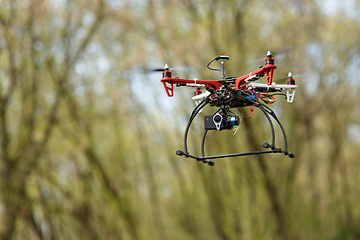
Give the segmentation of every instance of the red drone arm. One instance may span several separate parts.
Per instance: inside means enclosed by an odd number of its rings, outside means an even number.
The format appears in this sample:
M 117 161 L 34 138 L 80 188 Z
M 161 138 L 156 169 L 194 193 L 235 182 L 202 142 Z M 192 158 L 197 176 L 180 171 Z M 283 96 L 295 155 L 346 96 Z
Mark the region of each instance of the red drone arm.
M 174 84 L 180 84 L 178 85 L 187 84 L 198 84 L 205 85 L 203 86 L 214 88 L 212 89 L 216 90 L 220 89 L 220 87 L 224 82 L 219 81 L 215 80 L 195 80 L 189 79 L 173 78 L 165 75 L 170 75 L 169 72 L 172 73 L 169 71 L 164 71 L 164 76 L 161 80 L 168 96 L 171 97 L 174 95 L 173 90 Z
M 163 73 L 162 71 L 163 76 L 161 80 L 168 96 L 171 97 L 173 96 L 174 92 L 173 93 L 174 84 L 179 85 L 194 84 L 198 84 L 218 90 L 226 81 L 208 80 L 194 80 L 188 79 L 174 78 L 171 76 L 171 72 L 166 64 Z M 265 59 L 265 65 L 253 72 L 249 74 L 239 77 L 235 79 L 236 89 L 244 88 L 246 81 L 250 80 L 254 78 L 258 79 L 257 75 L 265 74 L 266 76 L 267 85 L 272 85 L 273 71 L 278 67 L 274 63 L 274 59 L 271 54 L 269 50 Z
M 265 63 L 267 63 L 262 67 L 260 68 L 255 71 L 248 74 L 235 79 L 236 87 L 236 89 L 240 89 L 241 86 L 245 84 L 244 83 L 247 79 L 251 79 L 252 76 L 256 76 L 258 74 L 266 74 L 266 79 L 267 85 L 271 85 L 272 83 L 273 74 L 274 70 L 278 67 L 274 64 L 274 60 L 271 56 L 267 56 L 269 57 L 265 59 Z

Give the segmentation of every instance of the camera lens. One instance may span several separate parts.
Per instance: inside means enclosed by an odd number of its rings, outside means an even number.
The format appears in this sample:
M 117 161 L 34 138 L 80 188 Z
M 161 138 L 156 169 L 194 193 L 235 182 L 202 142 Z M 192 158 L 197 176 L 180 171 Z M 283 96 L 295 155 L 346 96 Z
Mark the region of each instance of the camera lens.
M 213 117 L 213 121 L 217 130 L 221 130 L 221 126 L 223 121 L 223 116 L 222 116 L 218 113 L 216 113 Z
M 215 115 L 213 120 L 215 120 L 213 121 L 217 123 L 221 122 L 222 118 L 220 115 Z

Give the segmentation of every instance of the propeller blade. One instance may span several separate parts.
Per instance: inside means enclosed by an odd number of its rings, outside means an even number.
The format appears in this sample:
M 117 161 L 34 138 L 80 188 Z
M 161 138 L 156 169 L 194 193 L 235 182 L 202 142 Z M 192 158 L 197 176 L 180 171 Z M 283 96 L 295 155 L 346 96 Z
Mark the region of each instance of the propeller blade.
M 155 68 L 153 69 L 148 69 L 148 71 L 153 72 L 161 72 L 165 71 L 165 68 Z M 171 71 L 172 69 L 171 68 L 167 69 Z
M 275 82 L 278 84 L 285 83 L 289 76 L 288 74 L 288 77 L 278 78 L 276 78 Z M 289 71 L 289 75 L 290 73 L 293 79 L 294 78 L 295 80 L 299 80 L 297 79 L 303 75 L 303 74 L 292 75 Z
M 169 68 L 166 63 L 166 65 L 162 68 L 147 68 L 148 72 L 161 72 L 167 70 L 171 71 L 186 72 L 194 72 L 194 69 L 196 68 L 189 66 L 178 66 L 170 68 Z
M 162 68 L 158 68 L 150 69 L 148 70 L 152 72 L 158 72 L 167 71 L 171 70 L 170 71 L 174 69 L 170 69 L 168 66 L 168 64 L 164 64 L 166 65 Z
M 291 50 L 291 47 L 284 47 L 284 48 L 273 50 L 271 50 L 271 56 L 275 59 L 275 63 L 278 62 L 282 62 L 287 55 Z M 252 59 L 246 60 L 243 62 L 247 64 L 260 63 L 264 61 L 264 52 L 263 51 L 255 54 L 257 55 L 255 56 L 263 56 L 263 57 L 256 58 Z

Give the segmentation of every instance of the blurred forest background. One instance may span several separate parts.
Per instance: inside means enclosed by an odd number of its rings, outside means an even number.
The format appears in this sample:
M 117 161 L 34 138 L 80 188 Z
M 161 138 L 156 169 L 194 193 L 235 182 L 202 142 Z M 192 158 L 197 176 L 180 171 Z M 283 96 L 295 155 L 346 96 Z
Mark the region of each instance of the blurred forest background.
M 360 84 L 358 70 L 360 66 L 360 1 L 290 0 L 170 0 L 1 0 L 0 8 L 0 239 L 282 239 L 360 239 L 360 109 L 359 104 Z M 249 73 L 261 66 L 267 50 L 273 51 L 277 67 L 273 78 L 283 78 L 291 70 L 299 87 L 292 105 L 279 97 L 273 108 L 282 122 L 288 135 L 289 149 L 297 154 L 294 160 L 280 154 L 217 160 L 214 168 L 176 155 L 175 150 L 183 147 L 183 133 L 193 105 L 191 89 L 176 89 L 174 98 L 168 98 L 160 82 L 161 73 L 150 73 L 147 69 L 165 65 L 181 67 L 172 74 L 184 77 L 218 79 L 220 74 L 206 70 L 206 63 L 220 53 L 232 57 L 226 64 L 227 75 L 237 76 Z M 255 111 L 252 120 L 243 119 L 238 134 L 209 134 L 207 153 L 228 153 L 260 149 L 262 141 L 269 139 L 269 127 L 259 111 Z M 200 117 L 190 135 L 190 151 L 198 152 L 200 145 L 202 122 Z

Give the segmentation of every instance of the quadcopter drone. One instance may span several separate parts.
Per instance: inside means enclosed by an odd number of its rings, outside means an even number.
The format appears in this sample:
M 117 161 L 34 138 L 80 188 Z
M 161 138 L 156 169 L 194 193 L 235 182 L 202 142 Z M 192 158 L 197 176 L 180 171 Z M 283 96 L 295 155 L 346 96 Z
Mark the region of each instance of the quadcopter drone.
M 195 88 L 193 99 L 197 103 L 191 114 L 184 133 L 184 150 L 179 149 L 175 152 L 179 156 L 183 156 L 197 160 L 212 166 L 214 165 L 214 159 L 273 153 L 282 153 L 293 159 L 295 154 L 288 151 L 285 131 L 281 123 L 273 111 L 267 105 L 276 102 L 275 95 L 282 95 L 286 97 L 287 102 L 293 102 L 296 89 L 295 81 L 290 72 L 286 80 L 286 84 L 277 84 L 273 83 L 273 75 L 274 71 L 277 67 L 269 50 L 265 59 L 265 64 L 253 72 L 243 76 L 237 77 L 226 77 L 224 67 L 224 63 L 231 58 L 228 56 L 218 56 L 211 60 L 207 65 L 208 70 L 218 71 L 222 73 L 222 78 L 219 80 L 208 80 L 184 79 L 177 77 L 173 78 L 171 70 L 166 63 L 163 69 L 156 69 L 156 71 L 162 71 L 162 82 L 168 97 L 173 97 L 174 93 L 174 85 L 177 87 L 186 86 Z M 250 118 L 256 106 L 265 116 L 270 126 L 271 132 L 271 142 L 264 141 L 262 145 L 266 150 L 249 152 L 207 156 L 205 154 L 204 147 L 206 135 L 209 130 L 219 131 L 226 130 L 230 130 L 239 126 L 240 122 L 240 117 Z M 201 144 L 201 156 L 196 156 L 189 153 L 187 145 L 187 138 L 190 127 L 194 119 L 206 105 L 217 108 L 213 115 L 208 115 L 204 116 L 204 131 Z M 283 149 L 279 148 L 275 146 L 275 133 L 272 118 L 278 124 L 282 132 L 284 145 Z M 245 116 L 240 108 L 250 107 L 250 116 Z M 221 69 L 209 67 L 215 61 L 220 62 Z M 266 83 L 256 83 L 255 81 L 265 76 L 266 78 Z M 231 110 L 237 108 L 242 116 L 237 115 Z

